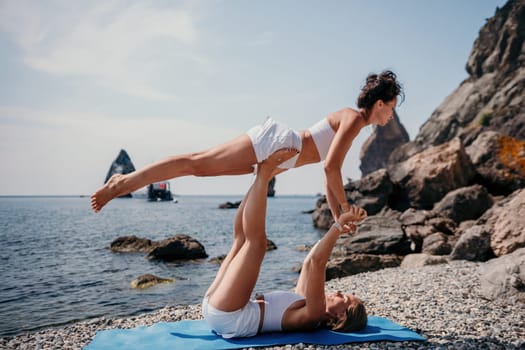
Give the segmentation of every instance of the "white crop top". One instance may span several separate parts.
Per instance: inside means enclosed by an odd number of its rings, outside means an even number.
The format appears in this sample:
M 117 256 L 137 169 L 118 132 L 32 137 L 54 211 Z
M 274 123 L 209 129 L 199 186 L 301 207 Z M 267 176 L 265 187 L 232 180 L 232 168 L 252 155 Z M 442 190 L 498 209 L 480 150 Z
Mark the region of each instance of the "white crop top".
M 304 297 L 292 292 L 284 291 L 276 291 L 264 294 L 264 302 L 265 306 L 264 311 L 264 318 L 261 332 L 282 331 L 282 317 L 286 310 L 296 301 L 304 299 Z
M 317 148 L 318 152 L 320 156 L 320 160 L 323 161 L 326 157 L 330 147 L 335 135 L 335 132 L 330 125 L 326 117 L 312 126 L 308 130 L 312 136 L 314 142 Z

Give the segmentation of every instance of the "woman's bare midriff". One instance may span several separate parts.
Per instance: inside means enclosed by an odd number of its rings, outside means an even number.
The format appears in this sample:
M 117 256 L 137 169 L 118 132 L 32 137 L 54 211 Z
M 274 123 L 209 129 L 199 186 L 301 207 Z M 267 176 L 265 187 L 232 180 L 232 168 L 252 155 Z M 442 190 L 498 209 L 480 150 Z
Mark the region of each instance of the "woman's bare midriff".
M 255 300 L 259 303 L 260 311 L 260 317 L 259 322 L 258 329 L 257 333 L 260 334 L 261 332 L 264 320 L 265 312 L 264 296 L 261 294 L 256 294 Z
M 314 163 L 318 163 L 320 160 L 320 156 L 318 152 L 317 148 L 309 131 L 308 130 L 304 130 L 299 132 L 302 139 L 302 149 L 300 153 L 297 161 L 294 167 L 299 167 L 305 165 Z

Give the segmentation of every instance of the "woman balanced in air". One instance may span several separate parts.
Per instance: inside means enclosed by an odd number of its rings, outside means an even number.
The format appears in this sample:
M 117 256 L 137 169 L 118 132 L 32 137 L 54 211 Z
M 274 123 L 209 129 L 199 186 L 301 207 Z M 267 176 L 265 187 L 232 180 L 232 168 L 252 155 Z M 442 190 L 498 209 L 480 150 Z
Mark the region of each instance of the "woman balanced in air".
M 91 206 L 96 213 L 113 198 L 132 192 L 151 183 L 189 175 L 202 176 L 237 175 L 253 173 L 254 165 L 261 162 L 278 149 L 295 148 L 300 152 L 274 170 L 274 175 L 292 168 L 323 161 L 326 178 L 326 192 L 327 200 L 335 220 L 349 208 L 343 186 L 341 168 L 345 157 L 353 141 L 363 127 L 370 125 L 384 125 L 392 119 L 398 96 L 403 96 L 402 89 L 393 72 L 385 71 L 379 74 L 372 74 L 368 76 L 357 100 L 358 109 L 346 108 L 332 113 L 308 129 L 297 132 L 269 118 L 263 123 L 249 130 L 244 134 L 226 143 L 201 152 L 172 156 L 159 161 L 129 174 L 114 174 L 108 182 L 91 196 Z
M 342 232 L 355 232 L 356 224 L 367 216 L 363 209 L 352 206 L 348 211 L 342 214 L 322 239 L 317 242 L 304 260 L 299 278 L 294 292 L 286 291 L 277 291 L 261 294 L 251 298 L 266 250 L 265 222 L 267 198 L 267 186 L 277 166 L 290 159 L 298 153 L 294 150 L 279 150 L 259 164 L 254 182 L 244 198 L 238 210 L 234 221 L 232 246 L 204 297 L 202 305 L 202 313 L 210 328 L 225 338 L 253 336 L 260 333 L 275 331 L 307 331 L 322 327 L 345 332 L 360 330 L 366 326 L 367 316 L 362 302 L 355 296 L 341 293 L 325 294 L 325 271 L 326 265 L 337 239 Z

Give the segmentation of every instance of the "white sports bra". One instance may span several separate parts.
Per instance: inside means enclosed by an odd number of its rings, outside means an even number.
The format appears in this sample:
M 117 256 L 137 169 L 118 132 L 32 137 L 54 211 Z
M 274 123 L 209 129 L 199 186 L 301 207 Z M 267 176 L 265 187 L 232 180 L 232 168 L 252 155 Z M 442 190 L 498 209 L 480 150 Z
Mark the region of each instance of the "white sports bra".
M 330 125 L 327 118 L 325 118 L 318 122 L 308 129 L 312 137 L 317 149 L 320 156 L 320 161 L 323 161 L 326 157 L 330 147 L 335 135 L 335 132 Z
M 261 332 L 282 331 L 282 317 L 286 310 L 295 302 L 304 298 L 304 297 L 292 292 L 284 291 L 276 291 L 264 294 L 264 302 L 265 306 L 264 311 L 264 318 Z

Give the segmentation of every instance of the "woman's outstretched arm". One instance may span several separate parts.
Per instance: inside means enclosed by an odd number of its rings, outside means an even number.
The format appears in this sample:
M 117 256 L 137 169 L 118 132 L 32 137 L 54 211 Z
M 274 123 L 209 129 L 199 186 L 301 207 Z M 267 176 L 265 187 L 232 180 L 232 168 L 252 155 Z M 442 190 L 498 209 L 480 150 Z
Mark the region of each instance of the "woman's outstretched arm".
M 354 115 L 344 115 L 341 119 L 340 124 L 329 150 L 325 161 L 324 168 L 326 179 L 326 191 L 327 201 L 332 213 L 334 220 L 337 220 L 342 213 L 340 209 L 341 207 L 343 212 L 349 209 L 344 189 L 341 171 L 343 163 L 347 153 L 351 146 L 353 141 L 361 129 L 364 125 L 361 119 Z
M 342 214 L 338 220 L 328 231 L 323 238 L 318 241 L 310 251 L 303 263 L 301 273 L 296 288 L 296 293 L 305 297 L 306 303 L 307 314 L 312 317 L 322 317 L 325 311 L 325 274 L 326 266 L 339 235 L 345 231 L 345 227 L 354 232 L 356 228 L 355 224 L 366 217 L 366 212 L 361 208 L 355 207 L 351 207 L 349 211 Z

